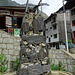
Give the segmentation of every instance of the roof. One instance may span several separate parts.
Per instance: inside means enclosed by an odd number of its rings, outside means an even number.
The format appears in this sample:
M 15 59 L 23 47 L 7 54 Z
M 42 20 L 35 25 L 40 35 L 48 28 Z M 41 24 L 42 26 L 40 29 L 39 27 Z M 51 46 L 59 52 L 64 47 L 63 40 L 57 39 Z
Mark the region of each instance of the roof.
M 68 10 L 74 7 L 75 7 L 75 0 L 64 0 L 68 2 L 65 4 L 65 10 Z M 63 10 L 63 7 L 61 7 L 58 11 L 58 12 Z
M 51 14 L 44 22 L 46 23 L 51 20 L 52 17 L 56 16 L 56 14 Z

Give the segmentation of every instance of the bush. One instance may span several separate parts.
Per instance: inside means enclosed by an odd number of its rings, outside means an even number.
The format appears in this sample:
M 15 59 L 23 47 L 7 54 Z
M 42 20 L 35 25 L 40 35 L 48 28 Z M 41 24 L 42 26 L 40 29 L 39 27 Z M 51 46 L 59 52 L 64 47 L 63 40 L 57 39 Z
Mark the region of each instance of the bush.
M 18 70 L 19 62 L 19 61 L 18 57 L 15 61 L 11 61 L 11 62 L 13 65 L 13 70 L 16 71 Z
M 51 69 L 52 70 L 56 71 L 57 70 L 62 71 L 66 71 L 64 66 L 63 65 L 61 61 L 59 61 L 58 65 L 52 64 L 52 59 L 50 59 Z
M 6 65 L 8 61 L 7 58 L 8 57 L 5 57 L 2 53 L 0 56 L 0 69 L 1 75 L 7 70 L 7 69 Z

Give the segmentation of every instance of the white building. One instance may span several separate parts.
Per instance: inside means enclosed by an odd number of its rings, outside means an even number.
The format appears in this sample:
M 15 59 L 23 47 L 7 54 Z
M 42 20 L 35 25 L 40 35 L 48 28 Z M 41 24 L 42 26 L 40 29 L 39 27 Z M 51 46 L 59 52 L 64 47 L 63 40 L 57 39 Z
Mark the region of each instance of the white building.
M 52 49 L 61 49 L 65 48 L 65 45 L 62 44 L 62 42 L 65 42 L 65 34 L 64 21 L 64 16 L 63 12 L 59 12 L 55 14 L 51 14 L 45 21 L 45 25 L 46 29 L 45 33 L 46 39 L 46 43 L 47 43 L 49 48 Z M 71 34 L 70 30 L 71 30 L 70 20 L 70 16 L 69 12 L 70 11 L 66 12 L 67 23 L 67 27 L 68 31 L 67 30 L 68 34 L 68 39 L 71 40 Z

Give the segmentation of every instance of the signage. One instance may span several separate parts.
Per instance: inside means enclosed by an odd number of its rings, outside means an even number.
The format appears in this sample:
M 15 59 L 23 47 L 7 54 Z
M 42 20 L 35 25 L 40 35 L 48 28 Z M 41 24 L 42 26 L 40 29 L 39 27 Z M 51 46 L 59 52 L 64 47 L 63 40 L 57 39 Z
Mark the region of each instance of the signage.
M 6 27 L 12 27 L 12 18 L 10 16 L 6 16 Z
M 14 29 L 14 36 L 19 37 L 20 37 L 20 29 Z

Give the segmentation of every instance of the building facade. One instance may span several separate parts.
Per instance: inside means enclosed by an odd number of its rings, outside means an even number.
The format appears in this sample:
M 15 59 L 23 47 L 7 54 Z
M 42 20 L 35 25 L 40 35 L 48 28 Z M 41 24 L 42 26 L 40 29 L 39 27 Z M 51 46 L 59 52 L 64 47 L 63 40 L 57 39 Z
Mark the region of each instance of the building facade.
M 55 14 L 51 14 L 49 17 L 49 19 L 48 17 L 45 21 L 46 32 L 45 30 L 46 42 L 47 44 L 48 42 L 48 47 L 51 49 L 60 49 L 65 48 L 65 47 L 62 42 L 65 42 L 66 38 L 65 40 L 65 32 L 64 19 L 64 14 L 61 12 L 59 12 Z M 66 20 L 67 24 L 67 30 L 68 36 L 68 40 L 71 40 L 71 34 L 72 36 L 70 29 L 71 31 L 70 19 L 70 15 L 69 11 L 66 12 L 66 16 L 67 22 Z
M 75 5 L 72 9 L 71 7 L 71 17 L 70 15 L 71 21 L 71 27 L 73 35 L 73 43 L 75 43 Z

